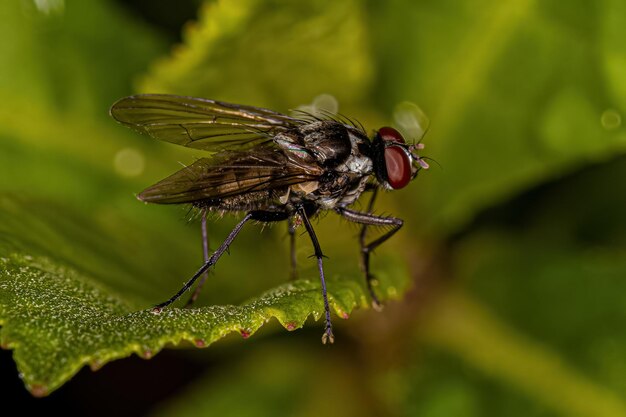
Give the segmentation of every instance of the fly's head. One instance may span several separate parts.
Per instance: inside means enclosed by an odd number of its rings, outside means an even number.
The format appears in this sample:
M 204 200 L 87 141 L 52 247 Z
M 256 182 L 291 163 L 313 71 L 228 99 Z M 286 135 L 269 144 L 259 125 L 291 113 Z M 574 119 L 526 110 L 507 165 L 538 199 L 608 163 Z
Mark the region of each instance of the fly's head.
M 411 180 L 415 178 L 420 170 L 429 168 L 428 163 L 416 153 L 425 147 L 422 143 L 411 144 L 407 144 L 404 139 L 401 133 L 391 127 L 383 127 L 377 131 L 372 143 L 373 152 L 374 170 L 378 182 L 386 189 L 393 190 L 404 188 Z

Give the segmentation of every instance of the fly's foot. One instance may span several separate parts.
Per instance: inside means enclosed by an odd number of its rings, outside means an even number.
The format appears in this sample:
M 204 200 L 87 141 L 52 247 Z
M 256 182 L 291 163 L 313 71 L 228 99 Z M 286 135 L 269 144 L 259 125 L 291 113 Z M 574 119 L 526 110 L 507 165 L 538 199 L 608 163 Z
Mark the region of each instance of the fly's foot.
M 366 278 L 367 285 L 372 301 L 372 307 L 374 310 L 379 312 L 383 310 L 383 304 L 379 300 L 374 290 L 374 286 L 376 286 L 378 282 L 372 274 L 368 274 Z
M 384 306 L 378 299 L 374 298 L 373 297 L 372 303 L 372 307 L 375 311 L 380 312 L 384 310 Z
M 334 336 L 332 332 L 332 328 L 331 326 L 327 326 L 325 331 L 322 337 L 322 343 L 325 344 L 329 343 L 332 344 L 334 343 Z
M 162 303 L 155 306 L 151 309 L 151 312 L 156 315 L 160 314 L 164 309 L 172 303 L 172 300 L 168 300 L 167 302 Z

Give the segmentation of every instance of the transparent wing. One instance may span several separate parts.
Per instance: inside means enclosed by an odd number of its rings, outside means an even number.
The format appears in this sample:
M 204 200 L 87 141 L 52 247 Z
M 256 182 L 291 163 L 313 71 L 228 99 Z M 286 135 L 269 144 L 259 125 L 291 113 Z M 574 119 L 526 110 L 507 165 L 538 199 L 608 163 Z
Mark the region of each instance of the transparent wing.
M 114 103 L 110 110 L 111 116 L 119 122 L 141 133 L 147 134 L 157 139 L 188 147 L 212 151 L 231 149 L 242 149 L 270 142 L 272 137 L 278 133 L 301 125 L 306 121 L 266 109 L 249 106 L 239 105 L 199 98 L 160 94 L 147 94 L 126 97 Z
M 224 152 L 211 158 L 202 158 L 145 190 L 138 195 L 139 199 L 146 202 L 166 204 L 185 203 L 190 203 L 202 200 L 216 200 L 238 196 L 257 191 L 271 190 L 309 181 L 316 181 L 324 171 L 317 166 L 291 164 L 283 153 L 276 149 L 268 148 L 261 148 L 251 152 Z

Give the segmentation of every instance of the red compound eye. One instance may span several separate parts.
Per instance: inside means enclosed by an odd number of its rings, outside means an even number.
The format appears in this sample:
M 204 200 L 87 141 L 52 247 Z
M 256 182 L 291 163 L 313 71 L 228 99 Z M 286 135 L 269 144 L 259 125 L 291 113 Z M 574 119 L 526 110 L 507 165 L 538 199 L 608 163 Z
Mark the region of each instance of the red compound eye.
M 385 162 L 387 177 L 387 181 L 393 189 L 399 189 L 405 187 L 410 181 L 412 172 L 411 165 L 411 161 L 406 151 L 400 146 L 394 146 L 393 143 L 405 144 L 405 141 L 401 133 L 391 127 L 384 127 L 378 130 L 378 134 L 385 144 L 384 153 Z
M 399 132 L 395 129 L 391 127 L 384 127 L 380 129 L 379 129 L 378 133 L 383 140 L 387 142 L 392 142 L 405 143 L 405 141 L 403 137 L 400 132 Z
M 387 181 L 393 189 L 399 189 L 404 187 L 411 181 L 411 161 L 405 150 L 399 146 L 392 146 L 385 147 L 384 153 L 387 176 Z

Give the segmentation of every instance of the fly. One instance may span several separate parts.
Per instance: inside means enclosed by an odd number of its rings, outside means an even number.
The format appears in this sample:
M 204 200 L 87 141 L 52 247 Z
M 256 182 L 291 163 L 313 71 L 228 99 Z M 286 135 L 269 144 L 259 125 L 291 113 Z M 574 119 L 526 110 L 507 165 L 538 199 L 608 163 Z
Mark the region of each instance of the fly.
M 374 308 L 380 308 L 380 303 L 372 284 L 374 278 L 370 270 L 370 253 L 399 230 L 403 224 L 401 218 L 373 215 L 373 205 L 378 189 L 395 190 L 407 186 L 420 170 L 429 168 L 427 162 L 416 153 L 424 146 L 420 143 L 409 145 L 395 128 L 384 127 L 375 132 L 370 139 L 362 126 L 342 117 L 330 115 L 320 116 L 303 112 L 290 116 L 266 109 L 199 98 L 157 94 L 128 96 L 114 103 L 109 112 L 115 120 L 139 132 L 163 141 L 214 153 L 200 159 L 141 192 L 137 197 L 144 202 L 163 204 L 190 204 L 201 211 L 205 262 L 180 290 L 169 299 L 152 309 L 157 314 L 178 299 L 202 277 L 187 305 L 196 299 L 208 271 L 231 245 L 245 224 L 252 220 L 263 223 L 287 221 L 291 240 L 292 275 L 295 275 L 295 228 L 303 224 L 312 242 L 320 276 L 325 315 L 325 329 L 322 339 L 323 343 L 334 341 L 323 266 L 323 253 L 310 220 L 321 212 L 330 210 L 362 226 L 359 238 L 361 250 L 361 265 Z M 206 230 L 206 214 L 210 211 L 244 213 L 243 217 L 219 247 L 209 257 Z M 373 192 L 366 212 L 349 208 L 366 191 Z M 368 225 L 388 228 L 385 233 L 370 242 L 366 241 Z

